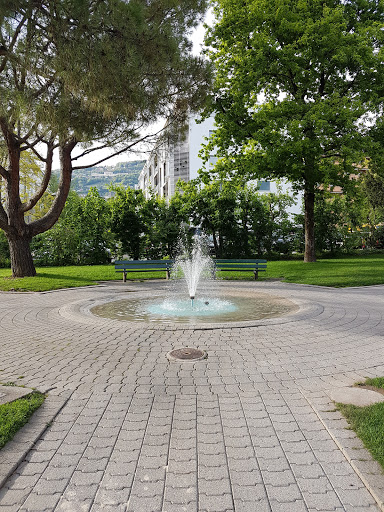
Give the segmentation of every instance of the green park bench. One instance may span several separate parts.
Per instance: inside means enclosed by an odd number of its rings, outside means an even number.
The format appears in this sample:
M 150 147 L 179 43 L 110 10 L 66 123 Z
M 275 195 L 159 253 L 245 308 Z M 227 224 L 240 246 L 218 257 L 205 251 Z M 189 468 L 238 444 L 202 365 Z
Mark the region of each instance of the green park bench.
M 214 262 L 216 271 L 253 271 L 255 280 L 258 279 L 258 273 L 261 271 L 266 271 L 267 265 L 267 260 L 259 259 L 215 259 Z
M 169 279 L 172 266 L 174 262 L 173 260 L 120 260 L 114 262 L 116 272 L 123 272 L 123 282 L 126 282 L 127 278 L 127 273 L 132 272 L 166 272 L 166 279 Z

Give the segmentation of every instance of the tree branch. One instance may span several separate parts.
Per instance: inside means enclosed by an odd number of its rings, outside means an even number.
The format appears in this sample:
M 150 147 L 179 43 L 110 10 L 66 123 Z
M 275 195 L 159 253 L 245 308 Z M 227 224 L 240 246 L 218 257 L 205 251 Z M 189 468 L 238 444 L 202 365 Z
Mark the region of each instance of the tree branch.
M 5 55 L 0 65 L 0 73 L 4 70 L 7 62 L 9 58 L 9 53 L 12 52 L 13 48 L 16 43 L 19 34 L 21 30 L 27 19 L 27 15 L 24 15 L 18 26 L 17 26 L 11 42 L 9 46 L 4 55 Z
M 61 175 L 58 192 L 52 205 L 48 212 L 41 218 L 29 224 L 30 233 L 32 237 L 44 232 L 51 228 L 58 219 L 64 207 L 70 189 L 72 172 L 71 153 L 78 142 L 74 139 L 66 143 L 60 145 L 60 157 Z
M 48 161 L 33 147 L 38 143 L 43 141 L 42 140 L 38 140 L 33 143 L 25 143 L 25 146 L 21 147 L 20 150 L 21 151 L 25 151 L 28 149 L 32 150 L 33 153 L 37 156 L 40 161 L 44 162 Z
M 0 166 L 0 173 L 1 177 L 5 179 L 6 180 L 8 180 L 10 176 L 8 171 L 1 165 Z
M 2 229 L 6 232 L 8 225 L 8 217 L 6 212 L 1 202 L 0 203 L 0 229 Z
M 44 176 L 41 185 L 39 189 L 35 194 L 28 202 L 23 204 L 20 210 L 25 213 L 33 208 L 41 198 L 46 190 L 48 186 L 51 176 L 52 171 L 53 149 L 53 143 L 48 145 L 47 156 L 45 160 L 46 163 Z
M 130 150 L 133 147 L 138 144 L 147 140 L 151 137 L 157 136 L 157 135 L 163 131 L 164 131 L 164 128 L 163 128 L 154 134 L 150 134 L 143 137 L 135 141 L 131 144 L 118 151 L 114 152 L 113 154 L 103 158 L 98 161 L 91 164 L 80 166 L 73 167 L 73 170 L 78 170 L 93 167 L 120 154 Z M 89 150 L 88 153 L 90 153 L 97 150 L 102 148 L 97 148 L 94 150 Z M 74 160 L 79 157 L 77 157 L 72 160 Z

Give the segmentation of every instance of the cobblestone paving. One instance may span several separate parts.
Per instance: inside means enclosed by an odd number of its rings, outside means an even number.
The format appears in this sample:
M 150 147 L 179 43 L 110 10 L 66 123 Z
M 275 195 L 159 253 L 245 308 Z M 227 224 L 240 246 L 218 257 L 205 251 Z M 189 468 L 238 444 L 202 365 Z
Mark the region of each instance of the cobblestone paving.
M 280 319 L 261 321 L 251 328 L 170 329 L 141 324 L 93 318 L 83 312 L 82 305 L 108 297 L 149 293 L 162 296 L 165 282 L 117 283 L 100 287 L 35 294 L 0 293 L 0 379 L 49 391 L 50 395 L 69 396 L 68 402 L 0 490 L 0 511 L 15 511 L 206 512 L 376 511 L 380 508 L 325 426 L 324 418 L 331 415 L 340 425 L 340 433 L 347 424 L 334 410 L 326 390 L 351 384 L 368 376 L 384 375 L 384 286 L 342 290 L 271 283 L 222 283 L 223 290 L 261 291 L 298 301 L 303 308 L 299 313 Z M 208 359 L 195 363 L 168 362 L 165 356 L 168 351 L 184 345 L 208 351 Z M 352 447 L 357 442 L 350 431 L 345 431 Z

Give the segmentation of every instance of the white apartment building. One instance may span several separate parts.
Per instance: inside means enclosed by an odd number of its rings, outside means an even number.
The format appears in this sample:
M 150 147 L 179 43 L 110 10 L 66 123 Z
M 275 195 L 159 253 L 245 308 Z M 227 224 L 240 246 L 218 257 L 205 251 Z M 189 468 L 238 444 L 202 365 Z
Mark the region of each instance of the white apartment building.
M 204 167 L 203 161 L 199 156 L 202 145 L 214 129 L 214 118 L 213 116 L 199 123 L 196 122 L 198 116 L 190 116 L 188 120 L 188 126 L 186 132 L 185 139 L 179 143 L 172 145 L 166 145 L 165 143 L 151 153 L 140 174 L 138 182 L 138 188 L 142 190 L 148 199 L 151 192 L 160 197 L 169 198 L 174 194 L 176 185 L 179 179 L 187 182 L 198 177 L 198 171 Z M 276 182 L 270 181 L 258 181 L 260 193 L 277 192 L 279 187 Z M 289 183 L 280 183 L 281 190 L 285 192 L 293 193 Z M 300 202 L 296 201 L 295 207 L 290 208 L 290 213 L 300 213 Z M 212 154 L 208 165 L 214 165 L 216 157 Z
M 198 170 L 203 167 L 203 161 L 198 155 L 205 138 L 209 137 L 210 133 L 214 128 L 214 120 L 212 116 L 198 124 L 195 116 L 190 116 L 188 120 L 188 125 L 184 140 L 172 145 L 165 144 L 165 143 L 151 153 L 139 177 L 138 188 L 144 191 L 148 198 L 151 191 L 160 197 L 168 198 L 174 194 L 176 185 L 179 179 L 188 182 L 198 176 Z

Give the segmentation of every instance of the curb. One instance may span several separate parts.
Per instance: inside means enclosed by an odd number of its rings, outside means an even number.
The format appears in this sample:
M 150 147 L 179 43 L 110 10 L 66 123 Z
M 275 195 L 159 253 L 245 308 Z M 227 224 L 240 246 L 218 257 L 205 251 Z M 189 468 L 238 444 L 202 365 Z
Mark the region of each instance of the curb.
M 329 410 L 319 411 L 318 407 L 303 393 L 302 393 L 313 410 L 337 446 L 343 454 L 367 490 L 372 496 L 376 502 L 380 510 L 384 512 L 384 479 L 383 470 L 379 463 L 373 459 L 371 454 L 365 447 L 354 431 L 349 429 L 345 417 L 337 410 Z M 334 406 L 334 402 L 329 403 Z
M 14 472 L 25 457 L 62 409 L 66 404 L 71 395 L 64 397 L 54 396 L 48 396 L 38 410 L 34 412 L 30 419 L 0 451 L 0 489 L 4 485 L 7 480 Z

